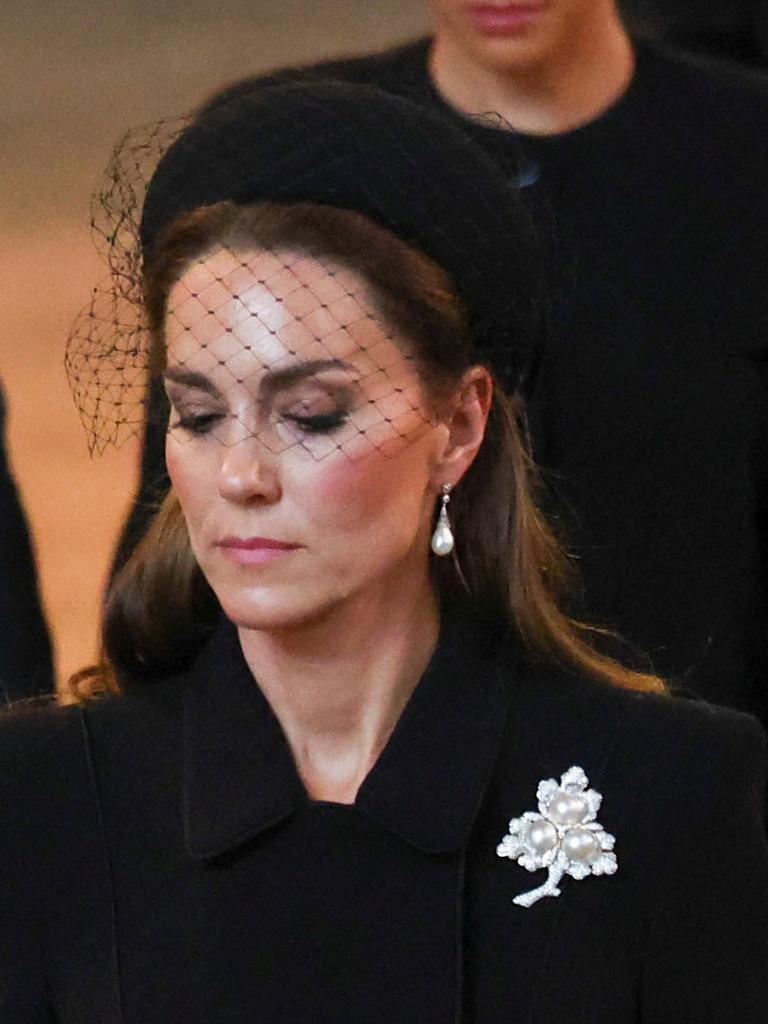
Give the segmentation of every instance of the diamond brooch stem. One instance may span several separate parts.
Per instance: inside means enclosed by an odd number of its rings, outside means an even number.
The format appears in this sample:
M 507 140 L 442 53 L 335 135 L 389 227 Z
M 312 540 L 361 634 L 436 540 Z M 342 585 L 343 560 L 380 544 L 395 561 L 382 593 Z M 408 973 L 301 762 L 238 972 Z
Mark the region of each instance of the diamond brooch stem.
M 444 484 L 442 488 L 441 505 L 437 523 L 431 539 L 431 549 L 436 556 L 443 557 L 449 555 L 454 547 L 454 537 L 447 510 L 452 488 L 452 484 Z
M 529 908 L 539 900 L 545 897 L 555 897 L 561 894 L 559 885 L 565 871 L 565 864 L 558 858 L 557 862 L 550 865 L 548 869 L 548 877 L 542 885 L 534 889 L 513 898 L 513 903 L 522 907 Z

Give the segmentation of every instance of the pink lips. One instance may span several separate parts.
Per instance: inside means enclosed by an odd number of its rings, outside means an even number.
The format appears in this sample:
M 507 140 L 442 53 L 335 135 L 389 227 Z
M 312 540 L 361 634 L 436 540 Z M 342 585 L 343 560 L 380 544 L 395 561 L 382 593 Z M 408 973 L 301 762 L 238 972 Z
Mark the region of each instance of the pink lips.
M 259 537 L 242 538 L 234 537 L 225 537 L 214 545 L 221 550 L 223 555 L 230 560 L 243 565 L 253 565 L 262 564 L 273 560 L 288 552 L 298 550 L 299 545 L 283 542 L 269 538 Z
M 478 30 L 485 35 L 504 36 L 511 36 L 525 31 L 542 11 L 545 4 L 540 0 L 537 2 L 510 3 L 499 6 L 488 4 L 472 4 L 467 6 L 466 11 L 468 16 Z

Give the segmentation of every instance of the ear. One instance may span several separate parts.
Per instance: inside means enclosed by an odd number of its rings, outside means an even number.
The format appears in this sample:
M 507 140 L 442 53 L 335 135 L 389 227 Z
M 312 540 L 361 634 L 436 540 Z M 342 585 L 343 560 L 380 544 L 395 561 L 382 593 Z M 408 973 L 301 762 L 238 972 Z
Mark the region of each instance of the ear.
M 491 376 L 487 369 L 481 366 L 474 366 L 465 372 L 453 393 L 447 401 L 444 422 L 445 430 L 444 439 L 433 466 L 432 481 L 435 490 L 438 494 L 444 484 L 456 485 L 471 465 L 484 439 L 493 393 L 493 384 Z

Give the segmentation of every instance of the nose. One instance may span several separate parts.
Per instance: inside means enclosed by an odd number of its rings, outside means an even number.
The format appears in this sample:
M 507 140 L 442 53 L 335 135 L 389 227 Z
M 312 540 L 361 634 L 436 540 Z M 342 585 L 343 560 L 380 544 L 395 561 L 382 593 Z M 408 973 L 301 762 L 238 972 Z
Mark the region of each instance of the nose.
M 275 456 L 255 437 L 247 437 L 225 448 L 220 466 L 218 486 L 221 496 L 230 501 L 238 503 L 246 503 L 257 502 L 272 503 L 278 500 L 281 494 L 279 475 Z

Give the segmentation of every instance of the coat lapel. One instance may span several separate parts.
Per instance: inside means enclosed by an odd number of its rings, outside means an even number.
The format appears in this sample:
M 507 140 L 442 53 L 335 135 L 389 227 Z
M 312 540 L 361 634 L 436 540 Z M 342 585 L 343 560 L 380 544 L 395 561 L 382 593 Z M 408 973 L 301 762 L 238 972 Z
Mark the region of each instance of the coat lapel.
M 492 634 L 451 624 L 442 631 L 439 646 L 383 752 L 358 793 L 358 809 L 406 842 L 426 852 L 435 853 L 460 848 L 466 843 L 492 771 L 504 725 L 508 696 L 497 667 L 498 645 Z M 245 664 L 234 628 L 224 623 L 195 664 L 183 701 L 183 818 L 186 849 L 195 859 L 207 859 L 237 847 L 278 823 L 308 802 L 280 724 Z
M 361 809 L 404 840 L 427 853 L 440 853 L 462 848 L 467 842 L 497 758 L 509 700 L 498 666 L 498 639 L 491 633 L 450 622 L 443 630 L 438 648 L 382 755 L 361 788 L 357 802 Z
M 195 664 L 183 700 L 183 821 L 186 850 L 196 859 L 206 859 L 236 848 L 287 817 L 307 799 L 279 724 L 245 664 L 234 627 L 226 624 L 220 628 Z

